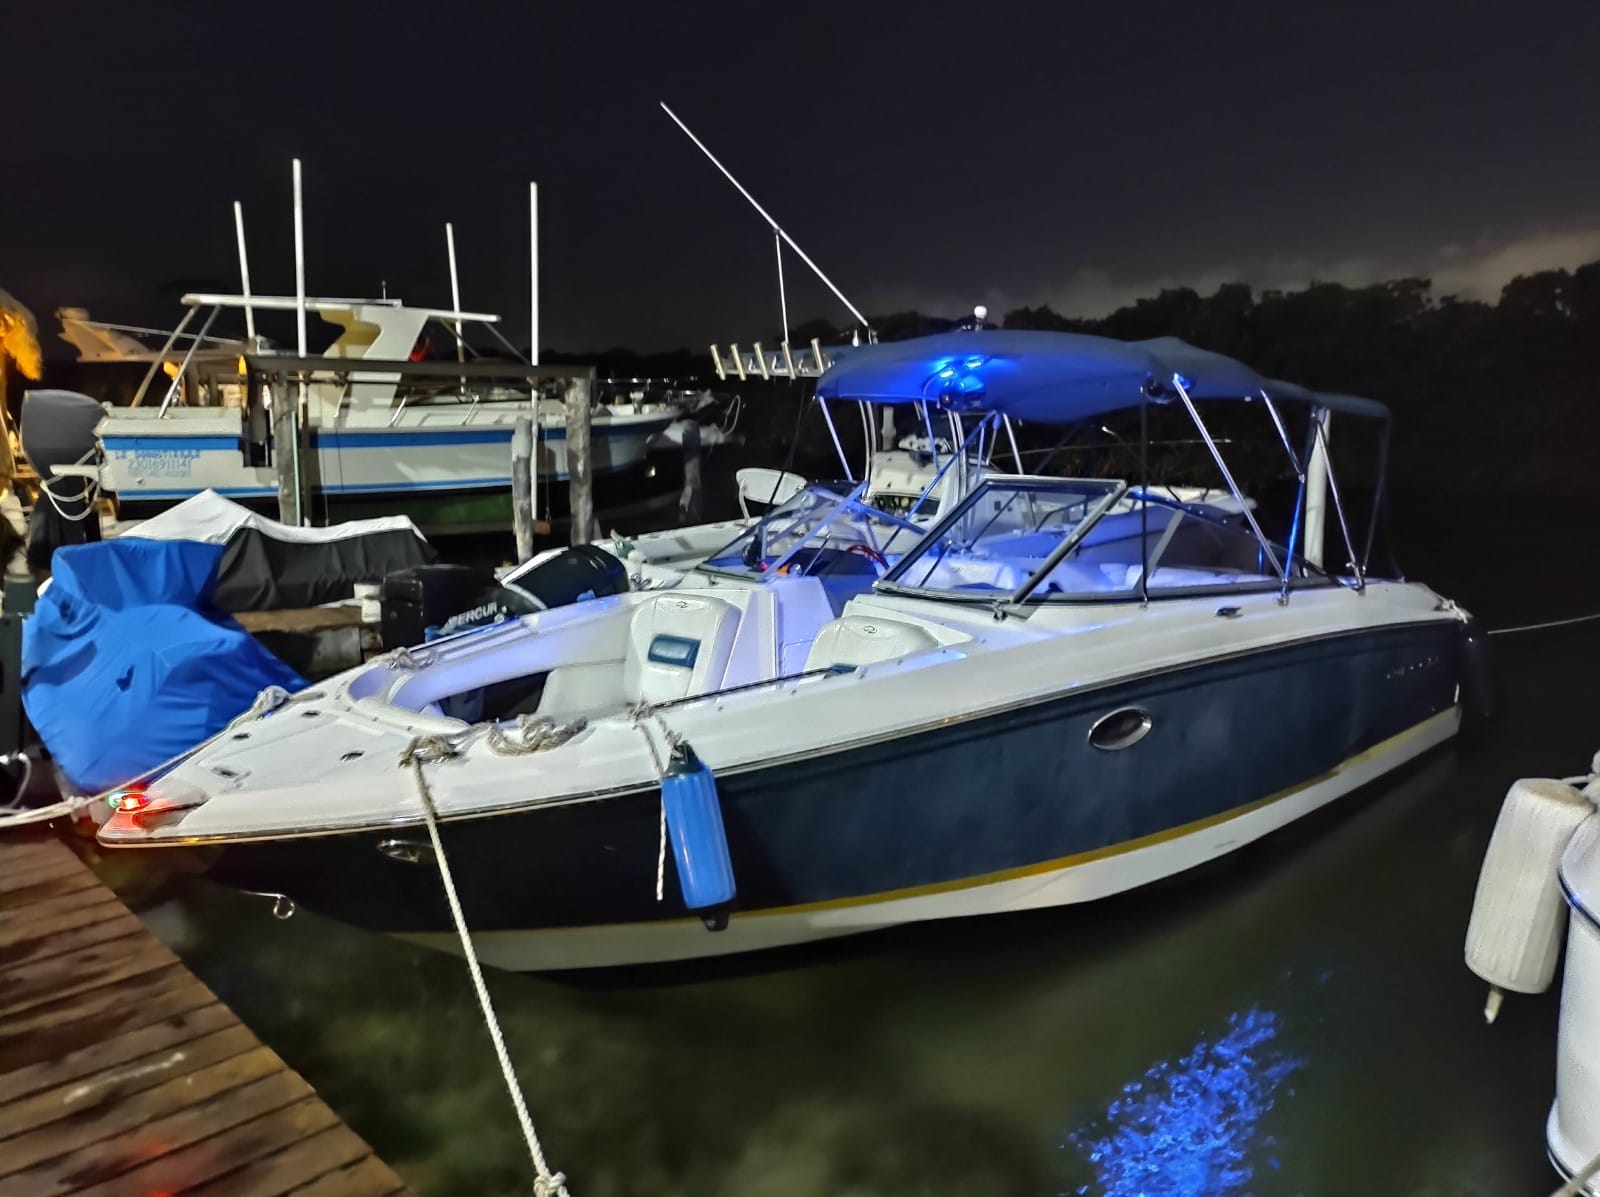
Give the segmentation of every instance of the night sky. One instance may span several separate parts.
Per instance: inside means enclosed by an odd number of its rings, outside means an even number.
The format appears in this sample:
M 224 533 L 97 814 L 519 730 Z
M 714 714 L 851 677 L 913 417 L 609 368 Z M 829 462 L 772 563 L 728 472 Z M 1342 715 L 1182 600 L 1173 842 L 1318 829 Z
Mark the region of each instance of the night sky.
M 7 0 L 0 8 L 0 73 L 7 97 L 0 185 L 0 285 L 31 306 L 51 339 L 54 307 L 75 302 L 103 319 L 172 322 L 179 287 L 238 287 L 230 201 L 244 201 L 256 290 L 292 293 L 290 157 L 305 159 L 309 291 L 335 295 L 389 293 L 417 303 L 449 304 L 443 222 L 455 221 L 465 307 L 502 312 L 519 342 L 527 330 L 527 180 L 541 183 L 544 345 L 578 351 L 622 344 L 645 349 L 773 337 L 779 323 L 771 232 L 656 107 L 666 99 L 863 309 L 943 312 L 1044 302 L 1086 316 L 1165 285 L 1293 285 L 1317 278 L 1359 283 L 1409 272 L 1431 273 L 1444 289 L 1489 296 L 1514 272 L 1600 258 L 1600 5 L 1577 2 L 1451 3 L 879 3 L 607 5 L 424 3 L 96 4 Z M 789 258 L 791 320 L 846 313 Z

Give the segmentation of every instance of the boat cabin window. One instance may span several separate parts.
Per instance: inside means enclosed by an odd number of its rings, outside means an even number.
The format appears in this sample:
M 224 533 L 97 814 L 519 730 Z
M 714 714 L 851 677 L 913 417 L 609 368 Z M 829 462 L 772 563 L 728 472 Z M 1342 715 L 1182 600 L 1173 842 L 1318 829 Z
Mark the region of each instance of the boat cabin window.
M 885 574 L 920 540 L 926 530 L 868 504 L 864 499 L 865 483 L 848 490 L 819 483 L 805 488 L 696 567 L 696 572 L 761 583 L 782 575 L 819 577 L 836 605 L 864 591 Z
M 1142 572 L 1150 570 L 1146 589 L 1151 596 L 1176 595 L 1217 587 L 1281 586 L 1281 580 L 1232 498 L 1209 502 L 1185 502 L 1173 497 L 1126 490 L 1121 483 L 1099 480 L 987 480 L 886 577 L 885 588 L 947 598 L 1006 599 L 1043 571 L 1030 595 L 1036 600 L 1130 598 L 1139 592 Z M 1290 579 L 1306 576 L 1298 563 Z M 1281 562 L 1284 550 L 1273 546 Z

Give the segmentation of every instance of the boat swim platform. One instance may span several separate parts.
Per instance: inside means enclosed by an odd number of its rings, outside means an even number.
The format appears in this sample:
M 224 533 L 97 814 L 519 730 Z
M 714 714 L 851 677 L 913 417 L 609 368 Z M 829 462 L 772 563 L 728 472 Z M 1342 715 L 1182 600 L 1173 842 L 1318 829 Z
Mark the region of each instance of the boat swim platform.
M 410 1193 L 403 1181 L 318 1097 L 309 1084 L 258 1039 L 60 840 L 46 833 L 13 834 L 0 838 L 0 1197 L 151 1197 L 386 1197 Z

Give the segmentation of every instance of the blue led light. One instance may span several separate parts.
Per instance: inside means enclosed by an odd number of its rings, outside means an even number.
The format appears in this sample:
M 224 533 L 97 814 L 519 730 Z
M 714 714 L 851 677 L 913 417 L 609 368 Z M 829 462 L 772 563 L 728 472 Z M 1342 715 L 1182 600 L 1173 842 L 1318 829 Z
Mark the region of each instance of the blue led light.
M 947 366 L 937 372 L 937 376 L 942 379 L 949 379 L 955 377 L 956 371 L 953 366 Z
M 976 369 L 986 363 L 989 359 L 986 355 L 969 355 L 963 363 L 966 369 L 971 370 Z
M 1271 1137 L 1258 1137 L 1258 1123 L 1272 1107 L 1281 1084 L 1306 1063 L 1270 1047 L 1279 1030 L 1277 1014 L 1255 1008 L 1229 1016 L 1227 1032 L 1213 1042 L 1202 1040 L 1177 1062 L 1160 1061 L 1128 1084 L 1100 1117 L 1072 1132 L 1067 1141 L 1093 1166 L 1103 1197 L 1207 1197 L 1250 1192 L 1256 1159 L 1278 1168 L 1278 1159 L 1257 1149 L 1272 1147 Z

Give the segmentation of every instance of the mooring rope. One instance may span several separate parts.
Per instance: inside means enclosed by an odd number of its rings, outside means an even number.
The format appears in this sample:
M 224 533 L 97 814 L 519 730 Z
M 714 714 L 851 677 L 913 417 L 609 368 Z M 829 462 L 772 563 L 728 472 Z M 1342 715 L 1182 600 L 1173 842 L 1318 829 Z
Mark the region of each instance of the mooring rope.
M 501 1031 L 463 912 L 438 827 L 437 811 L 424 771 L 425 764 L 457 758 L 461 753 L 460 741 L 438 735 L 415 737 L 401 756 L 400 763 L 411 768 L 415 778 L 432 847 L 446 897 L 483 1016 L 536 1173 L 534 1188 L 536 1197 L 570 1197 L 564 1174 L 549 1167 Z
M 628 713 L 633 726 L 643 737 L 658 777 L 664 780 L 667 768 L 648 729 L 648 720 L 653 719 L 659 727 L 669 755 L 683 742 L 683 737 L 669 726 L 652 705 L 646 702 L 641 702 L 629 708 Z M 656 899 L 658 903 L 664 901 L 665 863 L 668 837 L 666 819 L 665 793 L 663 789 L 660 801 L 658 831 L 658 854 L 656 876 Z
M 1574 625 L 1600 620 L 1600 612 L 1569 618 L 1489 630 L 1488 635 L 1494 636 L 1520 633 Z

